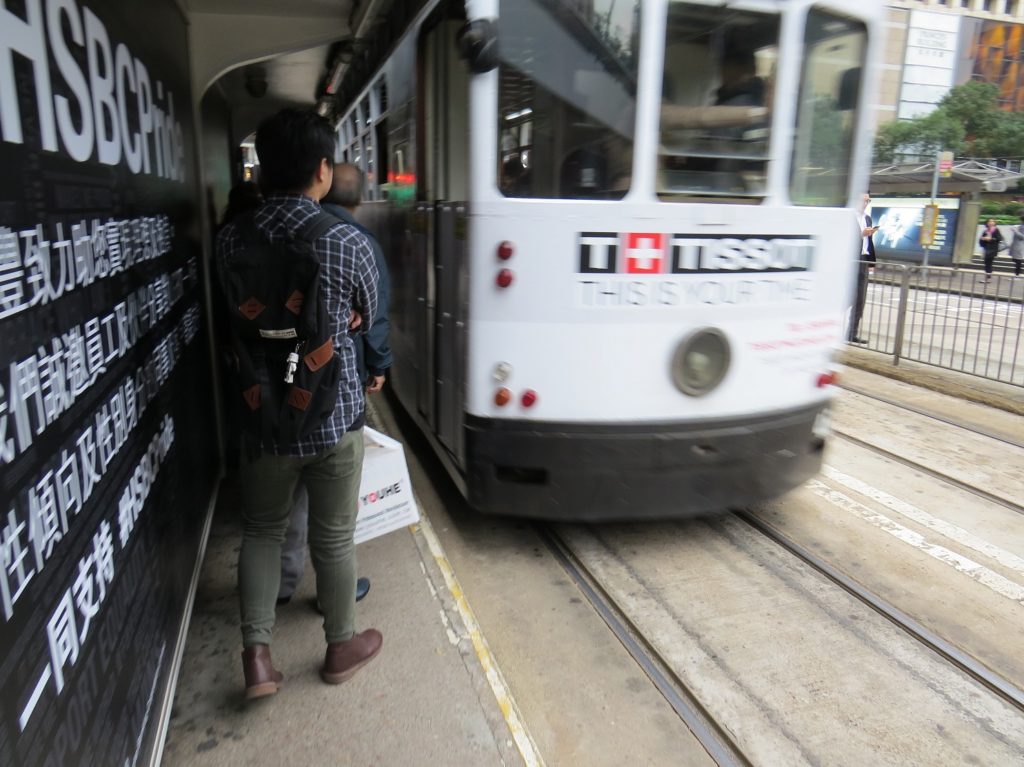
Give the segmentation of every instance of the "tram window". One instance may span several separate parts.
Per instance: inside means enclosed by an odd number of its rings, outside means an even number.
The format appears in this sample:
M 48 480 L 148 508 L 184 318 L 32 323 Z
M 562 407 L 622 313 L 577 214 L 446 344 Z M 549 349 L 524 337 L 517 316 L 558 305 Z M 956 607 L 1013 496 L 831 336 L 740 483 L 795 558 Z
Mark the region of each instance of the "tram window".
M 659 139 L 658 194 L 662 199 L 725 198 L 759 198 L 765 196 L 773 80 L 778 57 L 779 15 L 739 10 L 730 7 L 671 1 L 668 9 Z
M 854 141 L 855 107 L 859 97 L 861 72 L 864 65 L 867 37 L 863 23 L 817 8 L 811 8 L 808 14 L 805 33 L 804 57 L 797 112 L 797 120 L 790 188 L 790 196 L 794 204 L 813 206 L 842 206 L 849 199 L 849 175 Z
M 378 199 L 387 199 L 390 177 L 388 164 L 389 160 L 387 118 L 380 118 L 375 125 L 375 135 L 377 151 L 377 184 L 380 194 Z
M 593 0 L 587 3 L 567 3 L 560 0 L 501 0 L 498 27 L 500 43 L 498 137 L 499 149 L 498 187 L 508 197 L 579 199 L 621 199 L 631 184 L 640 19 L 639 5 L 611 0 Z

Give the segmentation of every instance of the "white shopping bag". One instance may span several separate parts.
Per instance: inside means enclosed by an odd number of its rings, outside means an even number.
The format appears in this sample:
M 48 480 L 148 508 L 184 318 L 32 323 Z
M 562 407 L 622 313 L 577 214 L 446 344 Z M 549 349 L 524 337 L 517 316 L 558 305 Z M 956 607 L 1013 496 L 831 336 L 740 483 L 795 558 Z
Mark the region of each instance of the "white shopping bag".
M 359 508 L 354 537 L 357 544 L 419 521 L 419 515 L 413 494 L 403 450 L 401 443 L 368 427 L 363 428 L 365 451 L 358 504 Z

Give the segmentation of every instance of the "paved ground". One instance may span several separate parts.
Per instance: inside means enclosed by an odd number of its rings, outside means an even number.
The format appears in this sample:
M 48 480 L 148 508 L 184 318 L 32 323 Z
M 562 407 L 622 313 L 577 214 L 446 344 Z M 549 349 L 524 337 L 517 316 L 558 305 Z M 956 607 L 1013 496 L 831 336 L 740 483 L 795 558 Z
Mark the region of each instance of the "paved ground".
M 311 606 L 314 590 L 310 566 L 293 602 L 279 610 L 273 650 L 275 663 L 286 676 L 284 687 L 277 695 L 247 704 L 242 695 L 236 576 L 239 534 L 233 488 L 229 480 L 222 491 L 201 577 L 162 764 L 172 767 L 212 765 L 456 765 L 470 767 L 521 763 L 509 730 L 486 679 L 434 561 L 425 550 L 421 532 L 404 529 L 359 546 L 360 572 L 372 578 L 372 590 L 357 610 L 358 627 L 378 626 L 386 639 L 381 655 L 349 682 L 335 687 L 323 684 L 316 673 L 324 652 L 321 618 Z
M 281 611 L 276 658 L 289 678 L 281 694 L 248 707 L 241 701 L 234 566 L 238 542 L 229 490 L 221 500 L 191 631 L 164 763 L 171 765 L 473 765 L 504 764 L 594 765 L 709 765 L 710 758 L 545 548 L 539 526 L 519 520 L 483 517 L 470 511 L 429 450 L 404 419 L 381 407 L 379 424 L 406 443 L 412 480 L 431 527 L 394 533 L 360 547 L 361 571 L 375 582 L 358 622 L 383 628 L 387 642 L 381 658 L 347 685 L 329 689 L 314 674 L 323 651 L 318 618 L 306 603 L 312 592 L 307 578 L 297 602 Z M 1024 764 L 1024 717 L 875 613 L 728 515 L 667 525 L 559 526 L 563 539 L 710 714 L 756 764 Z M 991 492 L 997 500 L 986 500 L 855 443 L 832 439 L 821 476 L 783 498 L 753 511 L 1013 684 L 1024 685 L 1024 668 L 1015 638 L 1024 634 L 1024 547 L 1019 514 L 1006 506 L 1024 497 L 1024 450 L 849 392 L 841 392 L 835 408 L 835 424 L 857 438 Z M 856 387 L 1012 438 L 1024 435 L 1024 390 L 909 362 L 893 370 L 879 353 L 849 348 L 845 359 L 931 385 L 926 389 L 854 368 L 842 377 Z

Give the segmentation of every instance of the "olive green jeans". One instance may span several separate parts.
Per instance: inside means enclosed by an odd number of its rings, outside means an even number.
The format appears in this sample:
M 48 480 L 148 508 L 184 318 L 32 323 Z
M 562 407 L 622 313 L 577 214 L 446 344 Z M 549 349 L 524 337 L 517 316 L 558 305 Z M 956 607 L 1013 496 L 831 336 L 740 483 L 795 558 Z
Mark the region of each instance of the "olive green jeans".
M 303 458 L 265 454 L 250 462 L 244 462 L 240 470 L 243 534 L 238 569 L 243 645 L 270 644 L 281 572 L 281 552 L 297 483 L 301 480 L 309 493 L 309 547 L 316 574 L 317 595 L 324 615 L 324 629 L 327 642 L 345 641 L 354 634 L 356 563 L 353 539 L 364 450 L 363 433 L 359 430 L 347 432 L 338 444 L 315 456 Z

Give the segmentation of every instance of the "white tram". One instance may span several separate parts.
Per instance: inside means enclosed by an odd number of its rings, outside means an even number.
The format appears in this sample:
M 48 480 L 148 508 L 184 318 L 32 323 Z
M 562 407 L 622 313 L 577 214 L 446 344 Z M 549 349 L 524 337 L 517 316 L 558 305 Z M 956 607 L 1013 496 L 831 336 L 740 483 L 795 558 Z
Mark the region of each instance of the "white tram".
M 875 0 L 701 2 L 688 0 L 470 0 L 418 3 L 407 27 L 375 46 L 384 52 L 346 96 L 352 104 L 338 125 L 342 158 L 362 164 L 370 181 L 362 216 L 382 241 L 392 274 L 392 384 L 400 402 L 421 426 L 473 506 L 484 512 L 576 520 L 677 517 L 773 498 L 815 475 L 821 463 L 834 352 L 840 341 L 859 249 L 853 204 L 865 188 L 870 154 L 870 62 L 879 43 L 882 6 Z

